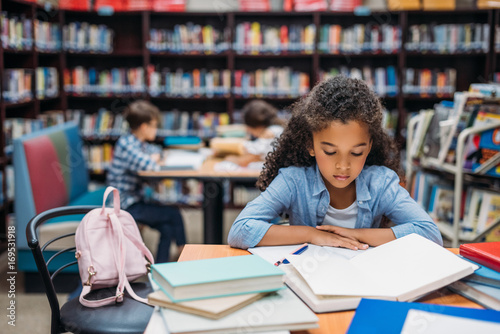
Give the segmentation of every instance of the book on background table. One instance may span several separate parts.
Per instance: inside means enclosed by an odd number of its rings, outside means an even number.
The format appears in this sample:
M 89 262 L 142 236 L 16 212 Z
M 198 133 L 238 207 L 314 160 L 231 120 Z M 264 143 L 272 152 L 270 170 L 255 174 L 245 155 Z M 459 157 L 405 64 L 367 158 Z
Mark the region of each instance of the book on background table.
M 228 315 L 243 307 L 249 305 L 269 293 L 262 293 L 246 294 L 224 297 L 203 299 L 176 303 L 174 303 L 169 299 L 167 295 L 160 290 L 148 294 L 148 303 L 154 305 L 193 314 L 212 319 L 219 319 Z
M 491 286 L 478 283 L 460 280 L 449 285 L 448 288 L 452 291 L 487 308 L 495 310 L 500 311 L 500 288 L 496 288 Z
M 310 245 L 307 251 L 300 255 L 290 255 L 286 257 L 292 264 L 280 266 L 286 272 L 285 283 L 317 313 L 355 309 L 362 297 L 378 298 L 390 300 L 411 301 L 473 273 L 477 267 L 436 244 L 416 234 L 412 234 L 364 251 L 355 251 L 339 248 Z M 283 247 L 259 247 L 248 249 L 253 253 L 263 257 L 270 263 L 292 251 L 296 245 Z
M 175 303 L 185 301 L 228 296 L 241 294 L 267 292 L 275 291 L 284 287 L 283 282 L 284 273 L 281 269 L 254 255 L 239 256 L 187 261 L 163 263 L 151 265 L 151 276 L 153 280 L 168 297 Z
M 422 303 L 399 302 L 373 299 L 365 299 L 363 298 L 359 304 L 348 330 L 346 334 L 361 334 L 372 333 L 397 334 L 401 333 L 407 319 L 407 316 L 410 310 L 418 310 L 432 313 L 491 322 L 496 323 L 500 323 L 500 311 L 459 307 Z M 451 330 L 444 333 L 456 333 Z M 425 319 L 420 318 L 421 324 Z
M 176 334 L 188 334 L 203 333 L 207 334 L 242 333 L 257 333 L 265 331 L 269 331 L 290 330 L 290 331 L 311 329 L 318 327 L 318 318 L 293 292 L 286 288 L 270 294 L 247 306 L 242 308 L 227 316 L 217 320 L 210 319 L 165 308 L 159 308 L 162 315 L 169 333 Z
M 473 243 L 463 244 L 459 246 L 459 254 L 466 258 L 485 266 L 498 272 L 500 272 L 500 241 L 498 242 L 491 242 Z
M 468 261 L 480 267 L 472 274 L 461 279 L 464 281 L 477 283 L 491 286 L 500 289 L 500 272 L 496 271 L 485 266 L 479 264 L 469 259 L 465 258 Z
M 200 169 L 202 165 L 206 158 L 206 155 L 200 152 L 189 151 L 189 150 L 172 149 L 167 151 L 166 157 L 164 158 L 163 162 L 160 166 L 160 170 L 196 170 Z

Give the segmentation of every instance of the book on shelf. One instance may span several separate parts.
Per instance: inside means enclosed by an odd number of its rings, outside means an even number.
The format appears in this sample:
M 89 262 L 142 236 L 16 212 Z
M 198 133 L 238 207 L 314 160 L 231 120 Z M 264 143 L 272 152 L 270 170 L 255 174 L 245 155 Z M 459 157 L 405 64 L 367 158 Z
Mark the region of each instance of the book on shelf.
M 429 201 L 428 212 L 431 217 L 437 222 L 446 222 L 452 224 L 454 211 L 453 212 L 454 202 L 454 190 L 452 186 L 445 184 L 434 184 L 432 187 L 431 193 Z
M 318 317 L 291 291 L 287 288 L 285 288 L 267 295 L 260 299 L 238 310 L 227 316 L 217 320 L 209 319 L 202 317 L 165 308 L 159 308 L 169 332 L 175 334 L 213 333 L 213 334 L 236 333 L 254 333 L 286 330 L 295 331 L 318 328 Z M 255 321 L 255 314 L 259 315 L 258 321 Z
M 459 253 L 464 257 L 487 267 L 496 271 L 500 272 L 500 242 L 485 242 L 481 243 L 473 243 L 461 244 L 459 247 Z
M 361 298 L 365 297 L 404 301 L 412 300 L 473 273 L 476 268 L 473 264 L 461 259 L 447 250 L 424 238 L 415 234 L 411 234 L 380 246 L 363 251 L 359 251 L 310 245 L 308 249 L 300 255 L 287 255 L 290 265 L 281 265 L 286 272 L 285 283 L 312 309 L 317 312 L 329 312 L 356 308 Z M 253 253 L 263 257 L 269 262 L 275 261 L 275 254 L 283 255 L 283 247 L 256 247 L 248 250 Z M 286 254 L 293 250 L 293 246 L 287 246 Z M 397 282 L 390 278 L 398 277 Z
M 167 295 L 160 290 L 148 294 L 148 303 L 152 305 L 158 306 L 178 311 L 196 315 L 211 319 L 220 319 L 258 300 L 269 293 L 263 293 L 247 294 L 224 297 L 203 299 L 199 300 L 188 301 L 175 303 L 170 300 Z
M 442 101 L 438 104 L 434 105 L 434 115 L 433 115 L 424 138 L 424 142 L 422 148 L 423 154 L 427 157 L 438 158 L 439 152 L 442 145 L 445 137 L 444 133 L 448 131 L 449 127 L 450 126 L 442 122 L 448 120 L 450 114 L 453 108 L 453 102 L 449 101 Z
M 459 317 L 462 319 L 473 319 L 498 325 L 500 322 L 500 312 L 493 310 L 489 310 L 422 303 L 403 303 L 390 301 L 371 299 L 362 299 L 355 313 L 349 328 L 346 334 L 377 333 L 392 334 L 407 333 L 402 330 L 408 321 L 413 322 L 413 325 L 420 324 L 420 328 L 428 328 L 423 326 L 426 324 L 431 327 L 433 321 L 442 321 L 436 316 L 441 315 Z M 436 331 L 430 331 L 429 333 L 458 332 L 451 329 L 451 327 L 446 326 Z M 420 313 L 412 317 L 410 312 L 415 311 L 423 311 L 427 313 L 425 316 Z M 386 317 L 391 314 L 390 322 Z M 409 333 L 420 333 L 418 331 Z M 458 319 L 454 319 L 456 324 Z
M 454 292 L 461 295 L 466 298 L 471 300 L 476 303 L 482 305 L 483 307 L 495 310 L 500 311 L 500 288 L 478 283 L 477 282 L 467 281 L 459 280 L 461 281 L 454 282 L 447 287 Z
M 474 112 L 475 107 L 483 102 L 483 95 L 478 93 L 464 92 L 456 92 L 454 95 L 454 106 L 449 118 L 450 125 L 445 134 L 440 149 L 438 156 L 438 160 L 440 164 L 445 162 L 452 163 L 455 161 L 456 147 L 458 136 L 462 130 L 470 126 Z
M 249 293 L 270 292 L 283 288 L 283 271 L 277 267 L 265 261 L 257 256 L 248 255 L 242 256 L 219 258 L 171 263 L 156 264 L 152 266 L 152 278 L 160 288 L 173 302 L 177 302 L 207 298 L 219 297 Z

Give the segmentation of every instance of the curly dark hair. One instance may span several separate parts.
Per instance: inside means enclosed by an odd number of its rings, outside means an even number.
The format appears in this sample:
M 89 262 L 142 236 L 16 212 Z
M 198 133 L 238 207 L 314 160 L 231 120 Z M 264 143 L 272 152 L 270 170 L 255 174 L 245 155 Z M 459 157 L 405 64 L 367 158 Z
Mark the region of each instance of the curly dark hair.
M 316 163 L 315 158 L 309 154 L 309 150 L 313 145 L 313 134 L 326 128 L 333 121 L 340 121 L 344 123 L 351 121 L 359 121 L 368 125 L 369 130 L 372 141 L 372 148 L 366 160 L 366 165 L 381 165 L 393 169 L 401 178 L 402 173 L 400 162 L 399 151 L 395 142 L 385 131 L 382 125 L 383 114 L 380 100 L 364 81 L 341 76 L 337 76 L 318 83 L 307 96 L 302 98 L 291 106 L 292 116 L 282 134 L 274 144 L 274 150 L 267 155 L 263 170 L 256 185 L 261 191 L 265 190 L 277 175 L 280 168 L 291 166 L 305 167 L 312 166 Z

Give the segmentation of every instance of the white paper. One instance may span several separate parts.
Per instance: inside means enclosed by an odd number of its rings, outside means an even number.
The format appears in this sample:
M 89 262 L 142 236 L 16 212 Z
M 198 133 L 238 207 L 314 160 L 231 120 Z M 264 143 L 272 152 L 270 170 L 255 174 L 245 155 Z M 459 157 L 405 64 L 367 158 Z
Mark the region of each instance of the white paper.
M 500 324 L 492 322 L 454 316 L 446 315 L 418 310 L 410 309 L 408 313 L 401 334 L 440 334 L 444 333 L 465 334 L 475 333 L 488 334 L 500 333 Z
M 379 296 L 385 296 L 389 299 L 408 300 L 449 284 L 472 273 L 477 267 L 429 240 L 416 234 L 411 234 L 364 252 L 348 260 L 338 255 L 333 254 L 328 257 L 311 257 L 307 254 L 287 257 L 290 262 L 305 279 L 315 294 L 322 295 Z

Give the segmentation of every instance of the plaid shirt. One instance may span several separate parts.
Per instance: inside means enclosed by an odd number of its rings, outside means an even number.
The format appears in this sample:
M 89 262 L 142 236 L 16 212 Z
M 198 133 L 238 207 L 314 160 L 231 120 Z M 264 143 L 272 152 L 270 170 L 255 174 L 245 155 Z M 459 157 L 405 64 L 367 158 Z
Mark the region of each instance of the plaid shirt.
M 115 146 L 113 160 L 110 168 L 107 174 L 107 181 L 108 185 L 112 186 L 119 190 L 121 202 L 120 200 L 121 209 L 126 209 L 133 204 L 137 203 L 143 199 L 142 190 L 142 181 L 136 172 L 148 170 L 159 170 L 159 165 L 151 159 L 151 153 L 159 153 L 155 146 L 150 144 L 139 141 L 134 135 L 129 134 L 120 137 Z

